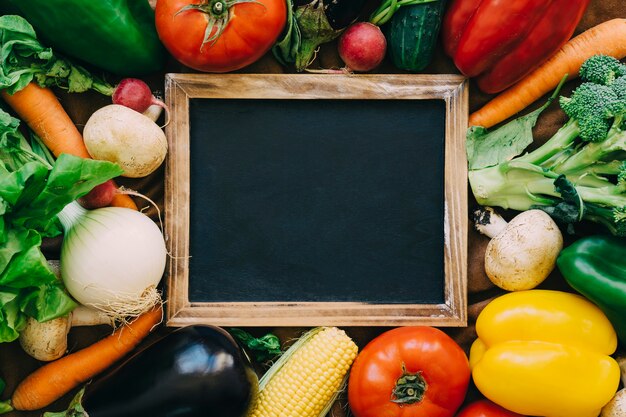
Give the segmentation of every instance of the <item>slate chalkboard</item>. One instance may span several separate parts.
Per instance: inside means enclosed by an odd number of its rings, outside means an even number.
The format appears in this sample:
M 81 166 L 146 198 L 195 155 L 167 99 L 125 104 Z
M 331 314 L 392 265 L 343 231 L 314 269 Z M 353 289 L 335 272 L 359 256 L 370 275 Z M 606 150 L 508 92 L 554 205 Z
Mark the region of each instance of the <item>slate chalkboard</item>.
M 190 154 L 198 156 L 191 160 L 190 238 L 189 283 L 191 301 L 363 301 L 373 303 L 440 303 L 444 301 L 443 235 L 445 102 L 441 100 L 368 100 L 362 101 L 326 100 L 244 100 L 193 99 L 190 104 Z
M 243 75 L 203 76 L 168 74 L 167 100 L 174 111 L 167 133 L 170 144 L 166 183 L 166 221 L 172 255 L 168 274 L 168 323 L 176 326 L 201 321 L 216 324 L 253 325 L 264 317 L 263 325 L 384 324 L 432 321 L 440 325 L 461 325 L 465 322 L 464 263 L 466 220 L 457 217 L 466 212 L 466 176 L 464 156 L 454 133 L 461 122 L 456 106 L 463 103 L 463 80 L 457 77 L 452 81 L 386 77 L 249 76 Z M 407 80 L 425 82 L 429 89 L 405 90 Z M 324 87 L 311 89 L 313 78 L 319 79 Z

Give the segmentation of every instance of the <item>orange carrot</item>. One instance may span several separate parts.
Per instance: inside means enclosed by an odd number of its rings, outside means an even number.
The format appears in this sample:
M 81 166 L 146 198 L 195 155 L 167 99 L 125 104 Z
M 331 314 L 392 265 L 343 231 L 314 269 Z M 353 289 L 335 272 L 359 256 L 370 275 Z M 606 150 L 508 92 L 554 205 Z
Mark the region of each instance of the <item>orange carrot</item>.
M 91 158 L 84 144 L 82 136 L 64 109 L 55 95 L 50 89 L 41 87 L 32 81 L 23 89 L 11 95 L 5 91 L 1 92 L 3 99 L 34 132 L 38 135 L 54 155 L 58 157 L 61 153 L 65 153 L 85 158 Z M 137 209 L 136 205 L 128 195 L 120 194 L 113 200 L 113 205 Z
M 52 403 L 79 385 L 85 382 L 106 369 L 122 358 L 139 344 L 162 319 L 162 309 L 160 306 L 142 315 L 126 326 L 121 327 L 112 334 L 88 347 L 42 366 L 23 380 L 14 391 L 11 401 L 13 407 L 18 410 L 38 410 Z
M 565 74 L 569 74 L 569 79 L 576 77 L 583 62 L 592 56 L 600 54 L 612 56 L 618 59 L 626 57 L 626 19 L 618 18 L 601 23 L 573 38 L 560 49 L 555 55 L 526 77 L 513 86 L 496 97 L 479 110 L 471 114 L 469 118 L 469 125 L 489 128 L 503 121 L 519 112 L 555 88 L 561 80 Z

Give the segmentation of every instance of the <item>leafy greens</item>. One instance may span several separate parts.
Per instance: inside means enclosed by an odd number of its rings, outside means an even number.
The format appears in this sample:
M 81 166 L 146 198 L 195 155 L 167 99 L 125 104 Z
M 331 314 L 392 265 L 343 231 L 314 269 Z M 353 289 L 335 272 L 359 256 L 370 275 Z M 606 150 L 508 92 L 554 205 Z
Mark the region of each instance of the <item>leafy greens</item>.
M 50 268 L 40 249 L 42 237 L 54 237 L 62 232 L 56 216 L 66 205 L 90 191 L 93 187 L 121 174 L 121 167 L 108 162 L 89 160 L 63 154 L 55 161 L 47 160 L 37 153 L 18 129 L 19 121 L 0 109 L 0 342 L 8 342 L 16 339 L 26 323 L 27 317 L 32 317 L 39 321 L 45 321 L 65 315 L 76 306 Z
M 43 87 L 55 86 L 66 89 L 70 92 L 82 92 L 92 89 L 106 95 L 112 95 L 113 86 L 90 74 L 86 69 L 67 60 L 54 53 L 50 48 L 45 47 L 40 43 L 32 26 L 22 17 L 15 15 L 0 16 L 0 79 L 0 89 L 12 94 L 22 89 L 33 80 Z

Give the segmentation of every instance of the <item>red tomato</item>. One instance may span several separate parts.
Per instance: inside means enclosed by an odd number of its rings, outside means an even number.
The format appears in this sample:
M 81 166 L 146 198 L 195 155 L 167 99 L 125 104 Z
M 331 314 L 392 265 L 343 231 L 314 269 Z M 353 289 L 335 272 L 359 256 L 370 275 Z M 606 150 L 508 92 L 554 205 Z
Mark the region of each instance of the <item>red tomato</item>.
M 467 405 L 456 417 L 524 417 L 521 415 L 505 409 L 498 405 L 488 400 L 480 400 Z
M 355 417 L 452 417 L 464 400 L 470 377 L 470 371 L 467 356 L 456 342 L 440 330 L 425 326 L 401 327 L 385 332 L 370 342 L 357 357 L 351 369 L 348 387 L 348 398 L 350 406 Z
M 256 0 L 252 2 L 244 0 L 235 1 L 230 8 L 226 5 L 234 1 L 218 0 L 158 0 L 155 9 L 155 18 L 156 28 L 161 40 L 172 56 L 185 65 L 194 69 L 207 72 L 225 72 L 237 70 L 254 62 L 263 56 L 273 45 L 285 25 L 287 8 L 285 0 Z M 204 36 L 210 23 L 216 23 L 208 36 Z M 219 22 L 222 22 L 223 31 L 218 34 Z

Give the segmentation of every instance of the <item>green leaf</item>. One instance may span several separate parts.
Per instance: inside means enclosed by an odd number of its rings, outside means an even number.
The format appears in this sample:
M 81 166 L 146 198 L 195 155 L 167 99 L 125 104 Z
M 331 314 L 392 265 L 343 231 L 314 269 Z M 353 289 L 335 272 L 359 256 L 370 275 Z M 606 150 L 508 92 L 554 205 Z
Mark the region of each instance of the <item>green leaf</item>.
M 272 49 L 272 51 L 276 59 L 283 65 L 290 65 L 296 62 L 297 54 L 301 44 L 301 35 L 298 23 L 293 14 L 293 7 L 292 0 L 287 0 L 288 15 L 287 15 L 286 26 L 281 36 Z
M 44 322 L 59 317 L 64 316 L 72 311 L 77 305 L 75 301 L 67 294 L 61 282 L 57 281 L 44 285 L 37 288 L 33 288 L 31 292 L 25 294 L 24 298 L 20 301 L 20 310 L 25 314 L 36 319 L 38 322 Z
M 492 131 L 480 126 L 471 126 L 467 132 L 466 150 L 470 171 L 494 166 L 520 155 L 533 141 L 532 129 L 535 125 L 539 116 L 556 98 L 567 77 L 565 75 L 552 95 L 544 105 L 529 114 L 519 117 Z
M 32 26 L 22 17 L 15 15 L 5 15 L 0 17 L 0 89 L 5 89 L 10 95 L 19 91 L 32 81 L 36 81 L 40 86 L 56 86 L 66 89 L 70 92 L 82 92 L 91 88 L 104 94 L 112 95 L 113 87 L 99 78 L 95 77 L 82 67 L 53 53 L 53 51 L 40 43 Z
M 22 89 L 33 80 L 34 74 L 40 71 L 37 67 L 48 62 L 52 57 L 51 49 L 43 47 L 38 41 L 33 27 L 24 19 L 15 15 L 0 16 L 0 38 L 2 42 L 0 46 L 0 89 L 5 89 L 11 94 Z
M 22 229 L 13 229 L 7 232 L 7 239 L 1 247 L 0 245 L 0 273 L 6 270 L 12 260 L 20 253 L 37 244 L 36 237 L 31 235 L 29 231 Z
M 270 333 L 258 338 L 256 338 L 249 333 L 239 328 L 231 328 L 229 331 L 238 341 L 250 350 L 254 357 L 255 361 L 262 363 L 280 356 L 282 353 L 280 346 L 280 339 L 275 335 Z
M 56 215 L 69 203 L 88 192 L 95 186 L 122 173 L 121 168 L 113 163 L 85 159 L 64 154 L 50 166 L 46 160 L 32 152 L 29 144 L 22 137 L 15 134 L 16 124 L 0 111 L 0 154 L 3 158 L 10 152 L 16 155 L 22 155 L 25 159 L 13 158 L 7 161 L 0 159 L 0 342 L 9 342 L 16 339 L 25 325 L 28 316 L 41 322 L 68 314 L 76 305 L 51 270 L 40 248 L 42 235 L 49 236 L 62 232 Z
M 532 130 L 540 114 L 546 107 L 542 107 L 527 115 L 516 119 L 491 132 L 484 128 L 479 126 L 473 126 L 468 129 L 466 146 L 469 165 L 469 170 L 475 170 L 497 165 L 503 162 L 510 160 L 519 155 L 533 142 Z
M 86 194 L 97 185 L 122 174 L 123 170 L 116 164 L 104 161 L 89 160 L 63 153 L 57 160 L 49 175 L 44 188 L 32 202 L 14 215 L 13 220 L 14 224 L 43 231 L 48 231 L 56 220 L 55 216 L 69 203 Z
M 573 183 L 569 181 L 565 175 L 560 175 L 554 182 L 556 190 L 560 193 L 563 200 L 571 205 L 576 209 L 577 213 L 577 217 L 576 221 L 581 221 L 584 215 L 584 203 L 582 198 L 579 194 L 576 188 Z
M 273 51 L 274 55 L 282 65 L 293 64 L 298 71 L 302 71 L 312 62 L 315 57 L 316 51 L 319 46 L 324 43 L 329 42 L 338 37 L 343 31 L 343 29 L 337 30 L 333 29 L 326 16 L 325 7 L 321 7 L 318 0 L 311 0 L 309 3 L 298 6 L 294 9 L 292 0 L 288 0 L 288 4 L 289 14 L 287 18 L 287 24 L 283 34 L 274 46 Z
M 57 282 L 56 276 L 52 272 L 49 267 L 45 258 L 40 250 L 41 238 L 39 234 L 33 230 L 27 230 L 25 236 L 20 236 L 13 232 L 9 232 L 9 242 L 16 241 L 21 238 L 22 247 L 20 252 L 14 254 L 10 260 L 8 265 L 0 275 L 0 285 L 20 289 L 31 287 L 39 287 L 45 284 L 52 284 Z
M 0 309 L 0 342 L 10 342 L 16 340 L 19 336 L 19 332 L 26 326 L 26 317 L 20 312 L 19 305 L 19 294 L 17 290 L 13 290 L 9 288 L 0 287 L 0 302 L 2 302 L 2 309 Z
M 581 221 L 585 213 L 585 206 L 584 202 L 580 196 L 573 183 L 568 180 L 565 175 L 560 175 L 554 180 L 555 188 L 561 195 L 563 201 L 551 206 L 545 206 L 541 205 L 531 206 L 530 208 L 540 209 L 548 214 L 556 221 L 565 225 L 571 225 Z
M 30 204 L 41 192 L 45 188 L 49 170 L 46 166 L 38 162 L 28 162 L 16 171 L 10 173 L 5 171 L 0 180 L 0 197 L 13 207 L 12 211 L 21 206 Z
M 9 401 L 3 401 L 5 402 L 0 402 L 0 414 L 4 414 L 13 411 L 13 407 L 11 406 Z

